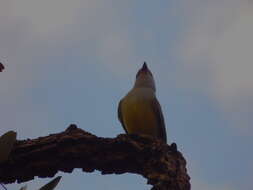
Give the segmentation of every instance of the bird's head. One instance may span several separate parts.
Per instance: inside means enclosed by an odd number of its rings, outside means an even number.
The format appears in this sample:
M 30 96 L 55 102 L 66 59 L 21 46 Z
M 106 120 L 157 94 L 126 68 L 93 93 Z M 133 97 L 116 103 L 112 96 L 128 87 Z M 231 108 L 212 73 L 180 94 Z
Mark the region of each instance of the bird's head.
M 155 90 L 155 84 L 153 76 L 146 63 L 145 61 L 141 69 L 140 68 L 136 75 L 136 79 L 134 87 L 137 88 L 150 88 L 154 90 L 155 92 L 156 88 Z

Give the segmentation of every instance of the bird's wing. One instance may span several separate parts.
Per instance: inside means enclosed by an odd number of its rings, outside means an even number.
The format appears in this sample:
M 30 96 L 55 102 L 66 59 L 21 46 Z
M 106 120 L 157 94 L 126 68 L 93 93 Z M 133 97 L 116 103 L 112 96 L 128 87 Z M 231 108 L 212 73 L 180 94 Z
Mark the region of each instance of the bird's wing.
M 124 124 L 123 118 L 121 110 L 122 103 L 123 99 L 121 99 L 118 105 L 118 118 L 122 125 L 126 133 L 128 133 Z
M 158 126 L 159 130 L 158 128 L 158 134 L 159 138 L 160 138 L 165 142 L 167 142 L 166 130 L 165 125 L 164 119 L 161 107 L 156 97 L 152 100 L 151 106 L 152 105 L 153 110 L 156 115 Z

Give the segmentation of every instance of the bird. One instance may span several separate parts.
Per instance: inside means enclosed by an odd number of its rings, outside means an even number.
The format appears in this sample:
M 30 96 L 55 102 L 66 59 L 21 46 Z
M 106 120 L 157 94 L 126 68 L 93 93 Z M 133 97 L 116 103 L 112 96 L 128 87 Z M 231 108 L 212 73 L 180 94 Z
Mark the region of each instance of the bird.
M 155 82 L 153 76 L 145 61 L 143 65 L 139 70 L 136 75 L 136 79 L 133 87 L 126 95 L 126 96 L 121 99 L 118 105 L 118 118 L 126 133 L 131 135 L 132 134 L 143 136 L 148 136 L 154 139 L 158 139 L 166 143 L 167 143 L 166 129 L 165 124 L 164 118 L 160 104 L 156 97 L 156 89 Z

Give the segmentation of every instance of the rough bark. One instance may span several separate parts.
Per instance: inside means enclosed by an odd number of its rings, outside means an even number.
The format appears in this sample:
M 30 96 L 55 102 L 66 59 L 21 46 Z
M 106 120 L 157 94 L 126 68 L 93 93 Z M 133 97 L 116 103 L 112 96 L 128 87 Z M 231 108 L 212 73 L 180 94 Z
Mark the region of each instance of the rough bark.
M 154 185 L 152 189 L 167 190 L 190 190 L 190 178 L 187 174 L 186 166 L 186 162 L 181 153 L 177 150 L 175 142 L 170 146 L 160 141 L 155 141 L 147 137 L 138 136 L 120 135 L 115 138 L 101 138 L 79 129 L 75 125 L 71 125 L 64 132 L 34 139 L 20 140 L 16 142 L 10 156 L 9 160 L 0 164 L 0 182 L 5 184 L 17 181 L 18 183 L 34 179 L 35 176 L 42 177 L 53 177 L 59 171 L 67 172 L 71 173 L 74 168 L 81 168 L 85 172 L 92 172 L 97 169 L 103 174 L 113 174 L 132 173 L 139 174 L 148 179 L 148 184 Z

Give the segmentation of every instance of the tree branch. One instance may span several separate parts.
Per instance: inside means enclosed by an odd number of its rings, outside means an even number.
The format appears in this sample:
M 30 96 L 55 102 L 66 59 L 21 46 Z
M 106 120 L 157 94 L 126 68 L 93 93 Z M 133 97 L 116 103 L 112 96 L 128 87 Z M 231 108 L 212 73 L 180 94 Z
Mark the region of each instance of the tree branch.
M 35 176 L 42 177 L 53 177 L 59 171 L 67 172 L 71 173 L 74 168 L 81 168 L 86 172 L 92 172 L 97 169 L 103 174 L 121 174 L 126 172 L 139 174 L 148 179 L 148 184 L 154 185 L 152 189 L 167 190 L 190 190 L 190 178 L 187 174 L 186 167 L 186 162 L 181 153 L 177 151 L 175 143 L 170 146 L 160 141 L 155 141 L 147 137 L 128 135 L 120 135 L 115 138 L 101 138 L 84 131 L 78 128 L 74 125 L 70 125 L 64 132 L 34 139 L 21 140 L 16 142 L 11 153 L 8 161 L 0 164 L 0 182 L 5 183 L 13 183 L 17 180 L 18 183 L 34 179 Z

